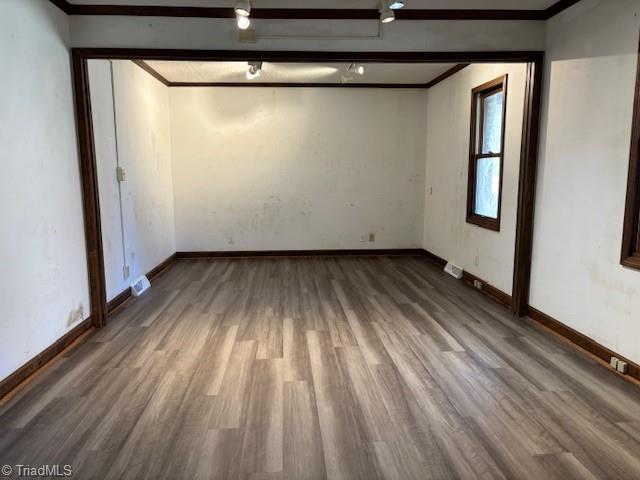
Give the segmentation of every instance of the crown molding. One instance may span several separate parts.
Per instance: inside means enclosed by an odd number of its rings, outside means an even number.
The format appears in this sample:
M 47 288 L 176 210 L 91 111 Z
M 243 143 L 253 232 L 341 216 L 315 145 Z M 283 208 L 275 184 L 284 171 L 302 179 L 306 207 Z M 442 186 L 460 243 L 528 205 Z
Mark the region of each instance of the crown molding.
M 65 0 L 49 0 L 68 15 L 152 16 L 187 18 L 236 18 L 233 8 L 160 6 L 148 5 L 114 5 L 72 4 Z M 581 0 L 561 0 L 546 9 L 540 10 L 459 9 L 408 9 L 396 11 L 396 19 L 404 21 L 464 20 L 528 20 L 545 21 Z M 258 19 L 307 20 L 378 20 L 379 12 L 375 9 L 329 9 L 307 8 L 253 8 L 250 17 Z
M 423 84 L 419 83 L 415 84 L 405 83 L 329 83 L 307 82 L 303 83 L 297 82 L 189 82 L 172 82 L 165 77 L 143 60 L 131 60 L 137 65 L 150 75 L 166 86 L 171 87 L 223 87 L 282 88 L 365 88 L 406 89 L 427 89 L 432 87 L 463 69 L 469 65 L 469 63 L 461 63 L 454 66 L 432 80 Z

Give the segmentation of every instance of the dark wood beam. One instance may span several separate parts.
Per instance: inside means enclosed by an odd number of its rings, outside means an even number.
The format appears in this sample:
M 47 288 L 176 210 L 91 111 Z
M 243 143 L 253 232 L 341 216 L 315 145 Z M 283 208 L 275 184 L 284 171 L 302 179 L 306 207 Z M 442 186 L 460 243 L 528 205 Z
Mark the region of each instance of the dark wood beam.
M 184 18 L 235 18 L 234 8 L 145 5 L 112 5 L 90 4 L 72 4 L 65 0 L 49 0 L 66 13 L 72 15 L 148 16 L 154 16 Z M 395 11 L 397 20 L 418 21 L 449 20 L 528 20 L 541 21 L 548 19 L 580 0 L 561 0 L 544 10 L 472 9 L 407 9 Z M 380 12 L 376 9 L 299 8 L 253 8 L 250 17 L 258 19 L 307 20 L 377 20 Z
M 469 63 L 461 63 L 454 66 L 442 74 L 432 80 L 425 85 L 425 88 L 430 88 L 436 85 L 446 79 L 470 65 Z
M 384 52 L 302 51 L 212 50 L 150 49 L 124 48 L 75 48 L 75 52 L 83 57 L 97 59 L 164 60 L 217 61 L 257 61 L 291 63 L 327 62 L 344 63 L 360 62 L 377 63 L 472 63 L 476 62 L 491 63 L 526 63 L 543 57 L 541 51 L 485 51 L 463 52 L 415 52 L 409 51 L 397 52 Z
M 167 86 L 171 86 L 171 82 L 154 69 L 143 60 L 132 60 L 133 63 L 137 65 L 150 75 L 155 78 L 162 83 Z
M 579 2 L 581 0 L 561 0 L 549 7 L 545 11 L 545 18 L 548 19 L 556 15 L 566 9 Z

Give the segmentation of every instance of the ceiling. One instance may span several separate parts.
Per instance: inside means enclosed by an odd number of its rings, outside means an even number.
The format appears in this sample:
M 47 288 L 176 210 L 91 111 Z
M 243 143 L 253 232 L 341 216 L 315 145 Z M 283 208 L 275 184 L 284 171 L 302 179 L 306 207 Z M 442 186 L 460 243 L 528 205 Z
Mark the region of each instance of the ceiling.
M 364 76 L 347 72 L 350 63 L 281 63 L 263 62 L 261 77 L 247 81 L 246 74 L 248 67 L 247 62 L 152 61 L 146 60 L 146 64 L 171 83 L 283 83 L 380 84 L 414 84 L 421 86 L 428 83 L 457 65 L 448 63 L 434 64 L 360 64 L 365 66 Z
M 544 10 L 557 2 L 557 0 L 406 0 L 406 9 L 473 9 L 477 10 L 486 9 L 529 10 Z M 370 9 L 378 8 L 379 2 L 375 0 L 252 0 L 252 8 L 305 8 Z M 115 5 L 131 5 L 189 7 L 231 7 L 236 3 L 232 0 L 68 0 L 70 4 Z

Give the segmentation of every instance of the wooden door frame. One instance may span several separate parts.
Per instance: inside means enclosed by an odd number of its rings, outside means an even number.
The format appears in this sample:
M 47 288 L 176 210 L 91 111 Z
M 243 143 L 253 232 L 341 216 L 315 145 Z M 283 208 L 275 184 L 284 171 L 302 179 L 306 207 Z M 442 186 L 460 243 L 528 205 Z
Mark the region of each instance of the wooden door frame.
M 544 53 L 540 51 L 450 52 L 349 52 L 285 51 L 184 50 L 114 48 L 74 48 L 72 52 L 73 74 L 84 218 L 92 324 L 98 328 L 105 325 L 107 316 L 106 288 L 98 187 L 97 169 L 88 74 L 88 59 L 152 60 L 253 61 L 304 63 L 337 62 L 398 63 L 472 63 L 477 62 L 508 63 L 527 63 L 524 113 L 519 178 L 515 253 L 511 311 L 516 315 L 523 316 L 527 313 L 531 268 L 535 191 L 537 167 L 542 74 Z

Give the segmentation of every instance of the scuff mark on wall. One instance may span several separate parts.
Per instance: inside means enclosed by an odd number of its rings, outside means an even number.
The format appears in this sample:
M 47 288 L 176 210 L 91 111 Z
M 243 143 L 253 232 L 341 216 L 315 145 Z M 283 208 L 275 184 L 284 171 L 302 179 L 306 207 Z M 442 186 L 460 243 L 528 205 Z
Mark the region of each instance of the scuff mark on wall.
M 85 319 L 84 314 L 84 309 L 82 303 L 79 303 L 77 307 L 70 312 L 67 319 L 67 327 L 73 326 Z

